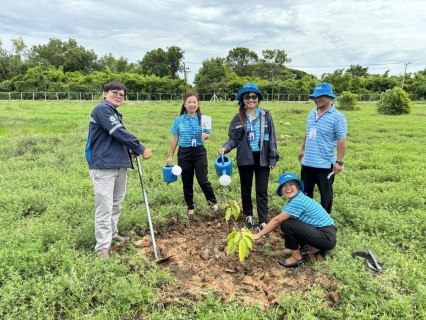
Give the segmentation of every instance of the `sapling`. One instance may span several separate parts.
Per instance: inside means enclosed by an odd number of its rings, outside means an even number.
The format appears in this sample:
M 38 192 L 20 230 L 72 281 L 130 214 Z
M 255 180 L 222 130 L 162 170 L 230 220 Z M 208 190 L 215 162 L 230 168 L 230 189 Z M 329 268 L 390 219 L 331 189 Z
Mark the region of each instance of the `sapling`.
M 234 252 L 238 249 L 239 257 L 240 261 L 242 261 L 249 255 L 249 250 L 253 248 L 252 243 L 252 234 L 249 229 L 243 228 L 239 231 L 237 231 L 237 227 L 235 223 L 238 219 L 241 211 L 240 207 L 236 201 L 228 200 L 228 202 L 223 205 L 221 209 L 225 209 L 225 220 L 227 221 L 229 234 L 227 238 L 228 241 L 227 252 L 228 255 Z M 234 225 L 231 231 L 230 219 Z

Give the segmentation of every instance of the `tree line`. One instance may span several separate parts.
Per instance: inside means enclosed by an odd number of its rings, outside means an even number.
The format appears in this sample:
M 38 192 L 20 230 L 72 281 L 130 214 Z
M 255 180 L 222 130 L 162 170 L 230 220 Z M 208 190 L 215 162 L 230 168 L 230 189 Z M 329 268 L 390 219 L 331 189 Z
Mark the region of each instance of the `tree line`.
M 181 93 L 190 89 L 200 92 L 212 92 L 231 95 L 237 92 L 244 83 L 255 82 L 263 92 L 271 94 L 309 94 L 316 83 L 321 81 L 331 83 L 336 93 L 340 94 L 345 91 L 357 94 L 365 94 L 380 93 L 402 84 L 403 76 L 389 76 L 389 70 L 382 74 L 370 74 L 367 67 L 352 65 L 348 68 L 338 69 L 331 73 L 324 73 L 320 78 L 300 70 L 289 68 L 285 65 L 292 61 L 283 49 L 266 49 L 261 51 L 261 56 L 248 48 L 238 47 L 231 49 L 226 57 L 214 57 L 204 60 L 194 79 L 194 86 L 187 84 L 185 79 L 180 78 L 179 73 L 185 73 L 184 52 L 180 47 L 176 46 L 155 49 L 148 52 L 138 62 L 129 62 L 128 58 L 121 56 L 117 58 L 110 53 L 99 57 L 92 49 L 87 49 L 77 43 L 75 39 L 64 41 L 54 38 L 49 39 L 48 43 L 27 47 L 23 38 L 11 39 L 12 50 L 5 49 L 0 39 L 0 92 L 99 92 L 106 82 L 114 80 L 122 82 L 128 87 L 129 92 L 148 92 Z M 404 90 L 408 93 L 418 95 L 426 99 L 426 67 L 425 70 L 406 74 L 404 81 Z

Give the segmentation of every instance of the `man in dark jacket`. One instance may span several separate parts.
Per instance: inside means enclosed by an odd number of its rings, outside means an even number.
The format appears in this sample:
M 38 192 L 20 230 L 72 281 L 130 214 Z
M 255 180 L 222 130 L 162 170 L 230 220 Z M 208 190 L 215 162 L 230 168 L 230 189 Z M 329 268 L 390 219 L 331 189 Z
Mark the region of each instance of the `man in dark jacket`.
M 121 211 L 121 204 L 126 194 L 127 168 L 134 168 L 130 157 L 142 155 L 143 159 L 150 159 L 153 149 L 146 149 L 134 135 L 127 131 L 122 121 L 122 115 L 116 110 L 122 104 L 126 95 L 126 87 L 118 82 L 110 82 L 104 86 L 103 93 L 104 99 L 92 110 L 90 121 L 88 138 L 85 150 L 95 194 L 95 232 L 96 242 L 95 251 L 101 258 L 108 260 L 112 238 L 118 241 L 126 241 L 130 239 L 118 234 L 117 225 Z

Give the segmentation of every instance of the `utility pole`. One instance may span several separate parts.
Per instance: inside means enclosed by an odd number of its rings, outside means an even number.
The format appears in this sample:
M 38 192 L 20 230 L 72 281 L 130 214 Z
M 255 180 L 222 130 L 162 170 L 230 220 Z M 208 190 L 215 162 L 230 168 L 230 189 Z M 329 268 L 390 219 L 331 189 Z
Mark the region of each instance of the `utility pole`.
M 405 80 L 406 72 L 408 64 L 411 64 L 411 62 L 405 62 L 404 64 L 405 66 L 403 78 L 402 83 L 402 87 L 401 87 L 403 90 Z
M 183 64 L 184 79 L 185 83 L 185 90 L 188 91 L 187 82 L 187 72 L 190 72 L 189 69 L 190 68 L 185 66 L 185 62 L 182 62 Z

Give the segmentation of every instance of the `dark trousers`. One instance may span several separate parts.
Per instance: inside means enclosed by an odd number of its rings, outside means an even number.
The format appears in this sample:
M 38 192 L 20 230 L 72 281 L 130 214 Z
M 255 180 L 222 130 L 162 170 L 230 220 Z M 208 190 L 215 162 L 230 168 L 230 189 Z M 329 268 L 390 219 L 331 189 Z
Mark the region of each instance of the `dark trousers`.
M 204 146 L 199 146 L 195 148 L 189 147 L 179 147 L 178 154 L 178 164 L 182 169 L 182 177 L 184 197 L 188 210 L 194 210 L 193 193 L 194 170 L 198 182 L 209 204 L 216 204 L 217 202 L 212 186 L 208 179 L 208 170 L 207 153 Z
M 307 244 L 318 249 L 323 250 L 329 250 L 335 247 L 336 241 L 336 227 L 333 225 L 325 227 L 316 228 L 309 225 L 296 219 L 291 218 L 284 221 L 281 225 L 281 229 L 284 234 L 285 243 L 285 247 L 292 250 L 296 250 L 303 246 Z
M 328 180 L 327 177 L 332 171 L 333 166 L 331 164 L 330 169 L 316 168 L 302 165 L 301 174 L 301 179 L 304 184 L 304 191 L 308 197 L 313 198 L 314 188 L 316 184 L 318 186 L 321 198 L 321 205 L 330 215 L 333 201 L 333 192 L 334 174 Z
M 247 216 L 253 216 L 253 207 L 251 194 L 252 189 L 253 173 L 255 176 L 255 185 L 257 209 L 258 214 L 259 224 L 264 222 L 267 223 L 268 205 L 268 183 L 270 171 L 269 167 L 260 167 L 260 152 L 253 152 L 254 161 L 254 165 L 238 166 L 240 178 L 241 194 L 243 209 L 243 213 Z

